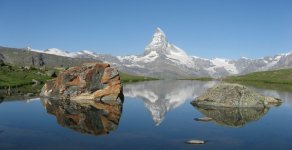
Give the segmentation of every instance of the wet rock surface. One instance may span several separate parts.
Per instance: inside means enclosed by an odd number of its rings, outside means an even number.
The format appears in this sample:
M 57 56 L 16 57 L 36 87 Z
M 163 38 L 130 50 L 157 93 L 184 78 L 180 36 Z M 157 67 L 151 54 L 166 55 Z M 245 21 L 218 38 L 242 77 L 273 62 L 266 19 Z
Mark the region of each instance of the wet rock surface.
M 72 67 L 60 73 L 57 78 L 48 81 L 44 86 L 41 91 L 40 96 L 44 97 L 48 97 L 54 99 L 69 99 L 73 101 L 95 100 L 109 103 L 118 101 L 121 102 L 123 101 L 122 85 L 121 85 L 119 73 L 117 69 L 111 68 L 109 64 L 103 63 L 87 63 L 76 67 Z
M 221 83 L 209 89 L 203 94 L 190 103 L 194 104 L 192 105 L 201 106 L 206 106 L 227 107 L 265 107 L 276 106 L 281 104 L 281 100 L 276 98 L 264 96 L 259 94 L 252 90 L 242 85 L 237 84 Z
M 117 130 L 122 111 L 122 104 L 118 103 L 106 104 L 97 102 L 87 103 L 78 103 L 70 101 L 62 100 L 55 100 L 46 98 L 42 98 L 43 104 L 49 114 L 56 116 L 57 122 L 62 126 L 82 133 L 96 135 L 100 135 L 107 134 L 111 131 Z

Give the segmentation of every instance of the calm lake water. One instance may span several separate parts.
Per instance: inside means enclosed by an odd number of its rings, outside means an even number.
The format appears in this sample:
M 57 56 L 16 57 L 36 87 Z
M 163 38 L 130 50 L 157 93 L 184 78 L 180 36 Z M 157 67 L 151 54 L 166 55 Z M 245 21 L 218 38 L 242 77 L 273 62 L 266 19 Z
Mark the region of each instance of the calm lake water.
M 282 106 L 266 109 L 215 109 L 197 108 L 191 105 L 190 101 L 201 94 L 207 89 L 217 83 L 215 82 L 183 81 L 152 81 L 124 85 L 124 90 L 125 100 L 123 106 L 103 107 L 105 106 L 88 107 L 80 105 L 59 102 L 36 98 L 27 100 L 4 100 L 0 105 L 0 149 L 46 149 L 50 150 L 55 149 L 132 149 L 136 150 L 143 149 L 231 149 L 292 149 L 292 92 L 253 88 L 258 92 L 265 95 L 279 98 L 283 100 Z M 208 141 L 203 145 L 190 145 L 183 143 L 191 139 L 200 139 Z M 202 117 L 207 116 L 214 118 L 214 121 L 208 122 L 203 122 L 195 121 L 194 118 Z M 104 109 L 96 109 L 96 107 Z

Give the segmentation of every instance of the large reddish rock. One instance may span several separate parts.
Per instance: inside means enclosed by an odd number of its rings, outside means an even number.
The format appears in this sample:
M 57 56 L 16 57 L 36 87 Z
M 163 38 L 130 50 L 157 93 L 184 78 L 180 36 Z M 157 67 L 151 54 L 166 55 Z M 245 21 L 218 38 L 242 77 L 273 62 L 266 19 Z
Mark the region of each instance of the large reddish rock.
M 111 68 L 109 64 L 103 63 L 86 63 L 81 66 L 72 67 L 60 73 L 57 78 L 48 81 L 44 86 L 41 91 L 40 96 L 45 97 L 56 99 L 68 99 L 73 101 L 77 101 L 92 100 L 106 102 L 111 102 L 115 101 L 122 102 L 123 98 L 122 87 L 118 70 L 114 68 Z

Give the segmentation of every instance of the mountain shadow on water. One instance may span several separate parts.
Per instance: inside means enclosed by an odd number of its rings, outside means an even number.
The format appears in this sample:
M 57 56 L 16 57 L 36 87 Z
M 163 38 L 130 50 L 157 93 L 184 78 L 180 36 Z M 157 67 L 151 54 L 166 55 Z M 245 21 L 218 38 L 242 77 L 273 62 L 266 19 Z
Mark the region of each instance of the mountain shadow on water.
M 259 120 L 261 118 L 268 112 L 269 108 L 265 107 L 256 107 L 254 108 L 250 107 L 246 108 L 240 107 L 221 107 L 209 106 L 201 105 L 203 106 L 193 105 L 200 112 L 207 117 L 212 118 L 213 121 L 220 125 L 230 127 L 242 127 L 251 122 Z
M 52 100 L 43 98 L 42 101 L 44 106 L 49 114 L 56 116 L 57 122 L 62 126 L 76 131 L 82 133 L 95 135 L 96 136 L 106 134 L 110 134 L 108 133 L 115 130 L 118 128 L 119 122 L 122 112 L 122 104 L 118 103 L 114 104 L 106 104 L 97 102 L 87 103 L 78 103 L 69 101 L 59 100 Z

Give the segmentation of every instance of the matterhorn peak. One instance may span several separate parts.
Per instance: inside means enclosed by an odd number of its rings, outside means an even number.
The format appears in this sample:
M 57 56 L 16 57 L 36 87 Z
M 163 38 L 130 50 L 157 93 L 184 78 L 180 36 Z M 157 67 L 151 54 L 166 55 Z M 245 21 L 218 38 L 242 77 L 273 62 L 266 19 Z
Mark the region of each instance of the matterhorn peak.
M 165 34 L 163 30 L 161 28 L 157 27 L 155 32 L 154 35 L 155 36 L 160 37 L 158 36 L 166 38 Z
M 162 29 L 158 27 L 154 33 L 152 38 L 150 42 L 146 47 L 145 50 L 145 54 L 147 54 L 151 52 L 151 51 L 155 51 L 159 52 L 165 50 L 168 44 L 168 42 L 165 34 Z

